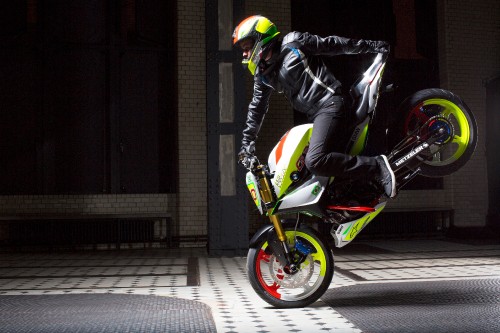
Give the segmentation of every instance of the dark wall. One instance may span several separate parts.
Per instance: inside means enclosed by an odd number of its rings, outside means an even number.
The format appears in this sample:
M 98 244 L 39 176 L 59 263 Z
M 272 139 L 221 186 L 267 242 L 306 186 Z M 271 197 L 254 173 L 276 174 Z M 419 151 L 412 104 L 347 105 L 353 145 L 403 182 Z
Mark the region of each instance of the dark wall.
M 437 52 L 437 33 L 436 0 L 414 0 L 411 8 L 401 8 L 396 0 L 317 0 L 312 3 L 304 0 L 297 0 L 292 2 L 292 30 L 305 31 L 323 36 L 334 35 L 358 39 L 383 40 L 388 41 L 391 45 L 391 54 L 383 79 L 388 82 L 395 82 L 399 87 L 396 98 L 398 103 L 412 92 L 425 88 L 439 86 L 439 76 Z M 330 66 L 335 75 L 343 82 L 344 87 L 348 89 L 371 61 L 371 55 L 349 55 L 345 56 L 331 57 Z M 411 26 L 411 34 L 397 35 L 397 27 Z M 411 47 L 415 48 L 413 52 L 401 49 Z
M 0 4 L 0 91 L 0 194 L 119 193 L 145 193 L 174 192 L 177 160 L 176 149 L 176 59 L 175 44 L 176 15 L 175 4 L 159 0 L 131 0 L 127 1 L 85 0 L 60 1 L 54 0 L 33 0 L 29 1 L 7 0 Z
M 488 177 L 488 195 L 489 199 L 488 212 L 488 224 L 493 227 L 500 233 L 500 208 L 499 204 L 500 200 L 500 173 L 498 172 L 500 163 L 500 143 L 498 139 L 498 133 L 500 133 L 500 76 L 487 83 L 487 106 L 486 139 L 486 150 Z

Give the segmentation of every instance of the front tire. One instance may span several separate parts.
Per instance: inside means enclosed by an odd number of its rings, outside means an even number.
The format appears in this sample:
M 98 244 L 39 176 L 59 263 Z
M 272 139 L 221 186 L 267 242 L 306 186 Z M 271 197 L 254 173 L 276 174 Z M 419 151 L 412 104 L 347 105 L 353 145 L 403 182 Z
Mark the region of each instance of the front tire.
M 313 229 L 302 226 L 297 228 L 285 228 L 287 242 L 295 258 L 304 256 L 299 265 L 299 271 L 294 274 L 287 274 L 272 252 L 266 237 L 262 237 L 255 247 L 250 248 L 247 259 L 247 267 L 249 280 L 254 290 L 264 301 L 278 308 L 291 308 L 304 307 L 312 303 L 322 296 L 328 288 L 333 277 L 334 269 L 333 253 Z M 296 249 L 296 242 L 300 243 L 302 252 Z M 305 256 L 303 245 L 307 250 Z

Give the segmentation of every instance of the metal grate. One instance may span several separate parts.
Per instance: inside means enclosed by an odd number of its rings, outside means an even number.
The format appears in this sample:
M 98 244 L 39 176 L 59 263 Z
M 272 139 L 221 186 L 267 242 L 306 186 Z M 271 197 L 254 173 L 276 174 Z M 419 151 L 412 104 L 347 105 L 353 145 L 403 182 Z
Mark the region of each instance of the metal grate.
M 144 295 L 115 295 L 109 294 L 78 294 L 56 295 L 28 295 L 16 296 L 10 295 L 2 296 L 0 307 L 2 314 L 0 321 L 2 332 L 139 332 L 145 333 L 164 332 L 216 332 L 216 326 L 209 306 L 200 302 L 170 297 L 164 297 Z

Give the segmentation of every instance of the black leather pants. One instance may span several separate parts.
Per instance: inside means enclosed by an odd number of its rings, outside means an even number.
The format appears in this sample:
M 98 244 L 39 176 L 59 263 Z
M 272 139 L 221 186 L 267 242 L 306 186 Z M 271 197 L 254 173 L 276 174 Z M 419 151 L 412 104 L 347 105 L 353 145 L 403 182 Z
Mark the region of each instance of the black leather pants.
M 345 113 L 342 96 L 335 99 L 335 102 L 320 110 L 312 117 L 314 124 L 309 149 L 306 155 L 305 163 L 309 170 L 314 174 L 321 176 L 333 176 L 343 179 L 359 179 L 363 177 L 371 178 L 377 172 L 378 168 L 376 160 L 372 157 L 362 156 L 352 156 L 345 154 L 346 147 L 352 133 L 349 130 L 349 120 Z

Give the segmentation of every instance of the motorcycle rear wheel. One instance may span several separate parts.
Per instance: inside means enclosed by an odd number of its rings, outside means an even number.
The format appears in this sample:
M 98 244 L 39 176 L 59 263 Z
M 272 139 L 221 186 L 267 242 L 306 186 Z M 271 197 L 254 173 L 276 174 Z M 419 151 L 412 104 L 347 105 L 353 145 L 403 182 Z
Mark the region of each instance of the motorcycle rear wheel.
M 247 258 L 247 267 L 249 280 L 254 290 L 263 300 L 277 308 L 293 308 L 304 307 L 314 302 L 324 294 L 330 285 L 334 272 L 334 266 L 333 253 L 317 233 L 312 229 L 301 225 L 297 230 L 293 228 L 285 228 L 287 241 L 292 253 L 297 257 L 303 254 L 295 248 L 298 242 L 310 252 L 300 264 L 298 273 L 292 274 L 287 274 L 273 253 L 265 237 L 254 247 L 249 250 Z
M 401 135 L 403 138 L 423 126 L 432 126 L 430 121 L 438 122 L 442 119 L 441 126 L 445 126 L 453 135 L 445 142 L 438 141 L 427 149 L 408 166 L 412 170 L 420 168 L 420 174 L 427 177 L 443 177 L 453 173 L 465 165 L 471 157 L 477 145 L 477 125 L 473 113 L 461 98 L 451 92 L 440 89 L 425 89 L 410 96 L 400 106 L 399 113 L 402 117 L 402 131 Z

